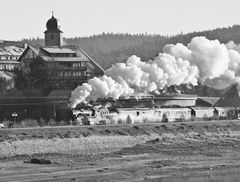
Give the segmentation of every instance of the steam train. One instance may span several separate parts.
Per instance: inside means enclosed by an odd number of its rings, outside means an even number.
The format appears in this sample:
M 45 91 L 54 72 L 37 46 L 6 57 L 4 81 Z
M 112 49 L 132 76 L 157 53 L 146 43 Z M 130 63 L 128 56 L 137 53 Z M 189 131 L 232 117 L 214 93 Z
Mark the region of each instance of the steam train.
M 109 124 L 122 124 L 145 123 L 171 122 L 197 121 L 198 120 L 222 120 L 227 119 L 231 120 L 236 119 L 240 119 L 240 108 L 232 107 L 195 107 L 163 108 L 114 108 L 116 109 L 108 108 L 94 107 L 90 109 L 85 109 L 77 110 L 73 111 L 73 113 L 75 120 L 78 125 L 91 125 L 98 124 L 102 125 Z

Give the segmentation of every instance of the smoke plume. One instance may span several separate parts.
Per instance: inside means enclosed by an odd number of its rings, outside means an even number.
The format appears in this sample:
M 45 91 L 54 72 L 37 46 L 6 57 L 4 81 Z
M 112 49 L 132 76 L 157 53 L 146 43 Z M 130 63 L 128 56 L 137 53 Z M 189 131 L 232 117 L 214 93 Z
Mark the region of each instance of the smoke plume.
M 179 43 L 175 45 L 171 44 L 164 46 L 163 53 L 159 53 L 159 55 L 152 60 L 144 63 L 138 56 L 132 56 L 124 63 L 118 63 L 114 65 L 106 71 L 104 76 L 98 78 L 94 77 L 82 85 L 73 90 L 70 102 L 71 107 L 74 108 L 79 103 L 103 97 L 111 97 L 116 99 L 122 96 L 128 96 L 133 94 L 150 92 L 162 89 L 167 86 L 173 85 L 188 84 L 197 85 L 197 81 L 200 77 L 204 84 L 217 88 L 223 88 L 235 82 L 240 82 L 240 45 L 237 45 L 232 41 L 226 44 L 222 44 L 217 40 L 209 40 L 204 37 L 194 37 L 187 46 Z

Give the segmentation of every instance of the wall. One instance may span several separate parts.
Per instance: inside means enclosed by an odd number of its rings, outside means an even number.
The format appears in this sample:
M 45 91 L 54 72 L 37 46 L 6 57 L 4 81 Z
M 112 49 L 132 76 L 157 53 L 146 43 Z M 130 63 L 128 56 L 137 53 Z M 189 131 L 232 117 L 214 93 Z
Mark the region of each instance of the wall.
M 49 33 L 45 33 L 45 45 L 46 47 L 53 46 L 63 46 L 63 42 L 62 33 L 58 32 L 47 32 Z

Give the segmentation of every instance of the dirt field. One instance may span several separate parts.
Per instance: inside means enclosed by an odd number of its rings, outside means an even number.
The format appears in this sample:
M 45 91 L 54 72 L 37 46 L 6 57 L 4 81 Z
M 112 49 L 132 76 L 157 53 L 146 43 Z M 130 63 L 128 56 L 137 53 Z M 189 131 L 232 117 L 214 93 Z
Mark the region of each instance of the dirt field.
M 9 182 L 16 181 L 20 182 L 31 181 L 57 181 L 61 182 L 66 181 L 181 181 L 239 181 L 240 177 L 240 121 L 216 121 L 212 122 L 179 123 L 165 124 L 139 125 L 105 126 L 83 127 L 68 127 L 48 128 L 22 129 L 0 130 L 0 181 Z M 32 164 L 28 162 L 33 158 L 51 159 L 52 163 L 48 165 Z

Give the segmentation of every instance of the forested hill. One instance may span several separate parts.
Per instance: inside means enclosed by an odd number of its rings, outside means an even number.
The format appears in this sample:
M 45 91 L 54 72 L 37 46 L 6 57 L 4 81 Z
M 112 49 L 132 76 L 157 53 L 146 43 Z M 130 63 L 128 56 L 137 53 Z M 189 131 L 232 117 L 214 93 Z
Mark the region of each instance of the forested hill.
M 152 58 L 157 54 L 162 51 L 163 46 L 170 43 L 181 43 L 186 44 L 190 42 L 193 37 L 198 36 L 204 36 L 211 40 L 216 39 L 223 43 L 227 43 L 228 41 L 232 40 L 236 43 L 240 43 L 240 25 L 236 25 L 226 28 L 218 28 L 218 29 L 199 32 L 194 32 L 186 34 L 180 34 L 173 36 L 168 37 L 166 36 L 156 35 L 140 34 L 136 35 L 126 34 L 114 34 L 110 33 L 106 34 L 96 35 L 88 37 L 84 37 L 66 38 L 64 40 L 66 44 L 71 44 L 78 45 L 84 50 L 105 69 L 109 68 L 113 64 L 117 62 L 125 62 L 128 57 L 132 55 L 136 55 L 140 57 L 146 61 Z M 24 39 L 21 41 L 30 43 L 36 45 L 44 45 L 44 39 Z

